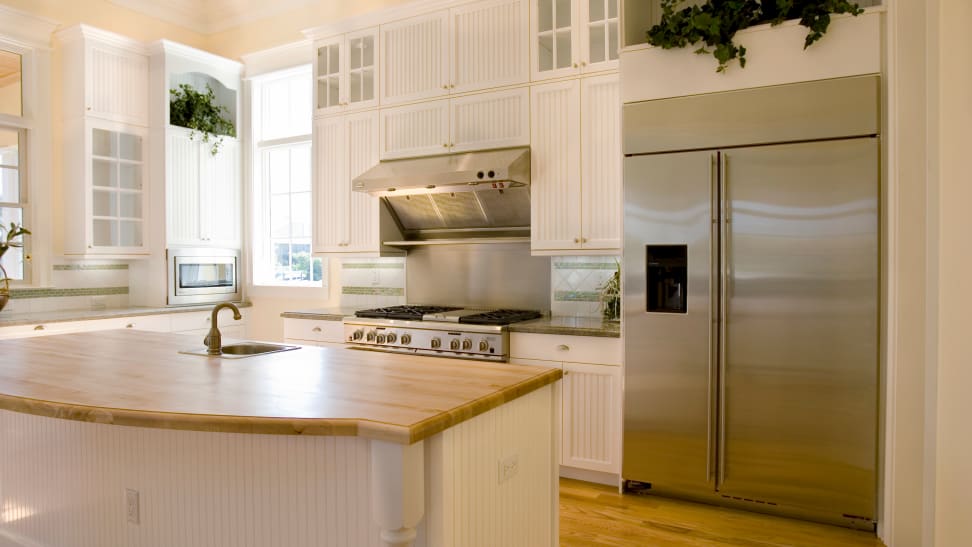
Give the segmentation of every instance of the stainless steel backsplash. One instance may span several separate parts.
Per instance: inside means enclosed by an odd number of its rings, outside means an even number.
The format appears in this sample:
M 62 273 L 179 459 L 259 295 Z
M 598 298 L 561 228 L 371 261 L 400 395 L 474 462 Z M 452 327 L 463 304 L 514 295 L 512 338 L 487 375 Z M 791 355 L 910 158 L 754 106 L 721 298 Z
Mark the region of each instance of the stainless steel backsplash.
M 550 310 L 550 257 L 531 257 L 529 243 L 487 244 L 467 244 L 418 246 L 409 250 L 406 260 L 406 296 L 409 304 L 424 305 L 451 305 L 471 307 L 505 308 Z

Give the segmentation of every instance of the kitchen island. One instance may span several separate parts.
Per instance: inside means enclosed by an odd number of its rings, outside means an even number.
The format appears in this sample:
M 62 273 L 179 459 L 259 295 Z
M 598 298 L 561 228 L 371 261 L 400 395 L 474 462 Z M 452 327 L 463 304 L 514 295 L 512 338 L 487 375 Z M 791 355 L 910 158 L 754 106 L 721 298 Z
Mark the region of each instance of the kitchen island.
M 133 331 L 105 331 L 0 341 L 0 545 L 114 546 L 392 546 L 555 545 L 557 541 L 557 403 L 552 385 L 562 376 L 559 370 L 315 347 L 239 359 L 179 354 L 179 349 L 198 349 L 198 337 Z

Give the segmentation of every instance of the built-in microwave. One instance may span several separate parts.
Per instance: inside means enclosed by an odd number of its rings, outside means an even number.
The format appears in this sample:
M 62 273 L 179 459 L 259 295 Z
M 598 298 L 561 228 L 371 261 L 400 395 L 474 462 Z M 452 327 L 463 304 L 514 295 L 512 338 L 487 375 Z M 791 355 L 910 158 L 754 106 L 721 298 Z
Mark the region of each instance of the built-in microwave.
M 242 300 L 242 293 L 240 283 L 240 251 L 231 249 L 193 248 L 171 248 L 167 250 L 168 305 L 185 305 L 213 303 Z

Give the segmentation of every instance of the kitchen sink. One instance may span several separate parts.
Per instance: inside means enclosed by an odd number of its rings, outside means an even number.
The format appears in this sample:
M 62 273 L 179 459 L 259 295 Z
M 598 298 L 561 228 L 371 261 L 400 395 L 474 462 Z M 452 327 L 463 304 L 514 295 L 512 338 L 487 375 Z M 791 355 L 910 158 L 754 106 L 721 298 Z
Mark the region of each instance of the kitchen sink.
M 280 352 L 295 350 L 301 346 L 276 344 L 261 342 L 241 342 L 222 346 L 220 357 L 224 358 L 235 359 Z M 185 350 L 178 352 L 183 354 L 209 356 L 206 349 L 201 349 L 197 350 Z

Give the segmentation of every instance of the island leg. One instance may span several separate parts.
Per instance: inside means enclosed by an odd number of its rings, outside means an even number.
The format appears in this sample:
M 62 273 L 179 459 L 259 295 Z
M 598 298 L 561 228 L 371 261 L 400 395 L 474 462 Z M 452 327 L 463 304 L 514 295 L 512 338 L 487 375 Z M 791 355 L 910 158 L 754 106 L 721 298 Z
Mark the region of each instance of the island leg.
M 416 526 L 423 516 L 425 503 L 424 446 L 422 441 L 409 445 L 404 445 L 375 440 L 371 442 L 371 484 L 372 516 L 381 529 L 381 538 L 385 547 L 411 547 L 416 536 Z

